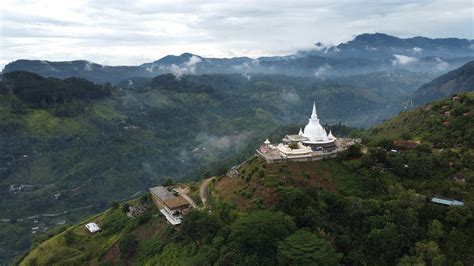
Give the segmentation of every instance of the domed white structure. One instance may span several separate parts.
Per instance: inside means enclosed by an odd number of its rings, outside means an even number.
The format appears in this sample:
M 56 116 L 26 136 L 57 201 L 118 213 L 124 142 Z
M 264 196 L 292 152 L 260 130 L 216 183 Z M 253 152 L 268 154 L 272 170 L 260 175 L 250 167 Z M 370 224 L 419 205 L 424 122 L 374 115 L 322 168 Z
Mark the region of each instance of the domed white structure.
M 310 144 L 319 144 L 332 142 L 332 140 L 328 138 L 328 136 L 324 128 L 321 126 L 317 115 L 315 102 L 314 104 L 313 102 L 313 108 L 311 116 L 308 123 L 305 127 L 302 136 L 307 138 L 309 140 L 303 141 L 303 143 Z
M 316 109 L 316 105 L 317 104 L 313 103 L 313 108 L 312 113 L 309 119 L 307 124 L 304 128 L 304 130 L 300 129 L 298 135 L 287 135 L 283 138 L 282 142 L 286 144 L 295 143 L 301 143 L 306 146 L 310 147 L 313 151 L 319 151 L 323 150 L 330 151 L 336 149 L 336 137 L 330 131 L 329 135 L 326 130 L 321 126 L 317 113 Z
M 342 138 L 338 139 L 332 134 L 331 130 L 328 131 L 321 126 L 316 110 L 316 105 L 314 102 L 312 113 L 304 130 L 300 127 L 298 134 L 291 134 L 287 135 L 282 139 L 282 143 L 270 145 L 270 141 L 267 139 L 256 151 L 258 155 L 265 159 L 267 163 L 283 162 L 288 161 L 300 162 L 307 161 L 314 161 L 326 158 L 335 158 L 337 154 L 347 149 L 356 143 L 360 143 L 360 139 L 354 139 Z

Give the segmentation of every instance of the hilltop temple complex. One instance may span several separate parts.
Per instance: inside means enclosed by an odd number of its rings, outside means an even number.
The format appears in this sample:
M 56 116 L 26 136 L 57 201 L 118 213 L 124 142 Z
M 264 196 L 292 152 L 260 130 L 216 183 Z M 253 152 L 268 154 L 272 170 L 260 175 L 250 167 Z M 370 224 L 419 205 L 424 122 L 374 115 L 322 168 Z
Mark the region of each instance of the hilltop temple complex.
M 267 139 L 259 149 L 257 149 L 257 154 L 263 158 L 269 163 L 287 161 L 309 161 L 320 160 L 324 158 L 333 158 L 339 153 L 345 150 L 360 140 L 341 138 L 336 138 L 331 131 L 327 132 L 320 124 L 316 109 L 316 105 L 314 102 L 312 113 L 307 124 L 302 131 L 301 127 L 298 134 L 291 135 L 287 135 L 282 139 L 282 143 L 277 144 L 273 144 Z

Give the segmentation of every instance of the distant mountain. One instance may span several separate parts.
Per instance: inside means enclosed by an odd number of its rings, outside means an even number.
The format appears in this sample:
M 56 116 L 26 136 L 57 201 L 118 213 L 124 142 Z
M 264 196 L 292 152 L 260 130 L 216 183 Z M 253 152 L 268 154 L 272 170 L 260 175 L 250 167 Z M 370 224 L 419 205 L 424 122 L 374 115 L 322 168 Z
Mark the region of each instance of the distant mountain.
M 156 75 L 146 71 L 146 69 L 134 66 L 106 66 L 83 60 L 56 62 L 41 60 L 18 60 L 6 65 L 2 72 L 5 73 L 16 71 L 26 71 L 36 73 L 42 76 L 60 78 L 77 77 L 84 78 L 97 83 L 116 82 L 131 76 L 138 76 L 151 77 Z
M 463 92 L 470 91 L 474 91 L 474 61 L 472 61 L 459 68 L 441 76 L 422 86 L 416 91 L 413 97 L 413 102 L 417 105 L 425 104 L 430 101 L 444 98 L 448 97 L 453 94 Z
M 404 39 L 380 33 L 358 35 L 351 41 L 334 46 L 326 46 L 320 43 L 316 44 L 315 48 L 286 56 L 261 57 L 254 59 L 246 57 L 222 58 L 207 58 L 187 53 L 178 56 L 168 55 L 156 61 L 136 66 L 106 66 L 84 61 L 53 62 L 36 60 L 18 60 L 10 63 L 5 66 L 3 73 L 19 70 L 28 71 L 51 77 L 64 78 L 72 76 L 85 78 L 98 83 L 110 82 L 115 83 L 134 77 L 151 77 L 165 73 L 173 73 L 179 76 L 185 74 L 223 74 L 240 73 L 246 75 L 250 73 L 273 74 L 280 74 L 296 76 L 314 76 L 318 77 L 339 76 L 362 74 L 377 71 L 385 71 L 408 70 L 414 72 L 426 72 L 439 75 L 462 65 L 473 59 L 474 44 L 472 40 L 452 38 L 440 39 L 434 39 L 423 37 L 408 38 Z
M 342 43 L 334 47 L 330 47 L 321 53 L 339 57 L 361 56 L 361 52 L 366 54 L 375 55 L 388 55 L 399 54 L 413 56 L 418 58 L 434 56 L 447 57 L 461 57 L 473 55 L 473 40 L 454 38 L 439 38 L 433 39 L 419 36 L 405 39 L 381 33 L 363 34 L 357 36 L 352 40 L 346 43 Z

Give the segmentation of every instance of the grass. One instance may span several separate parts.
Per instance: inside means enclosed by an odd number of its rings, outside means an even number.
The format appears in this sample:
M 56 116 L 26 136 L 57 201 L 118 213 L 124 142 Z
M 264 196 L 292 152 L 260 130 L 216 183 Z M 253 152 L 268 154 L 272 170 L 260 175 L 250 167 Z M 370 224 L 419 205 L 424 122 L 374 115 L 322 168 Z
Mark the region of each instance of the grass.
M 125 234 L 130 233 L 136 235 L 138 239 L 148 239 L 157 234 L 165 228 L 165 224 L 161 216 L 153 217 L 144 224 L 138 226 L 139 218 L 132 218 L 125 215 L 120 206 L 116 209 L 110 209 L 98 215 L 91 217 L 55 236 L 45 241 L 38 246 L 30 251 L 24 258 L 20 265 L 30 265 L 32 264 L 47 265 L 58 263 L 64 265 L 76 265 L 87 264 L 98 265 L 104 258 L 111 259 L 113 263 L 118 259 L 116 255 L 112 256 L 108 254 L 112 249 Z M 85 224 L 92 222 L 97 223 L 102 230 L 98 233 L 92 234 L 85 228 Z M 123 223 L 123 226 L 118 230 L 111 231 L 111 226 L 115 223 Z M 72 241 L 68 244 L 65 239 L 65 234 L 72 234 Z M 151 215 L 158 214 L 156 208 L 152 207 L 150 209 Z M 137 200 L 128 203 L 133 205 Z
M 28 132 L 32 133 L 33 135 L 37 135 L 50 138 L 55 136 L 62 135 L 66 136 L 71 135 L 75 135 L 87 132 L 91 132 L 91 126 L 84 120 L 80 118 L 76 117 L 56 117 L 49 113 L 48 111 L 39 109 L 29 110 L 24 119 L 24 124 Z
M 108 102 L 100 104 L 93 105 L 91 112 L 92 115 L 100 119 L 102 119 L 106 121 L 119 120 L 125 120 L 126 116 L 122 115 L 116 111 L 115 111 L 113 107 L 109 106 L 113 103 L 106 103 Z

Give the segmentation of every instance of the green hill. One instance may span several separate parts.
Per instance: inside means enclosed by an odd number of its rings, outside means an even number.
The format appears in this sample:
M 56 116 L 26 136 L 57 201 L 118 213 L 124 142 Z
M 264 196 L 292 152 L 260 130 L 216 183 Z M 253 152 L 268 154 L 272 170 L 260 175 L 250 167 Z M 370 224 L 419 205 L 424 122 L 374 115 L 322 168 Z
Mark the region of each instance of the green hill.
M 254 75 L 249 78 L 242 75 L 208 75 L 182 76 L 164 75 L 153 78 L 134 78 L 116 86 L 95 84 L 84 79 L 74 78 L 60 79 L 43 77 L 29 72 L 10 72 L 2 75 L 0 86 L 0 211 L 0 262 L 9 261 L 12 257 L 29 248 L 33 239 L 50 233 L 53 226 L 65 223 L 75 223 L 87 216 L 103 210 L 113 201 L 123 201 L 141 194 L 151 185 L 162 183 L 169 178 L 196 180 L 203 176 L 219 174 L 251 155 L 257 145 L 276 129 L 289 124 L 294 125 L 293 133 L 306 121 L 312 101 L 316 99 L 323 122 L 333 124 L 342 122 L 355 126 L 369 125 L 397 111 L 402 96 L 385 96 L 377 90 L 377 85 L 385 79 L 383 74 L 373 76 L 374 81 L 353 86 L 349 78 L 339 82 L 309 78 L 274 75 Z M 407 81 L 407 91 L 412 90 L 419 81 L 417 76 Z M 402 81 L 396 78 L 387 81 L 393 86 Z
M 417 105 L 421 105 L 434 100 L 442 99 L 448 97 L 453 94 L 458 93 L 470 91 L 474 91 L 474 61 L 472 61 L 467 63 L 459 68 L 449 72 L 443 75 L 420 87 L 415 93 L 413 97 L 413 102 Z
M 454 147 L 459 147 L 474 148 L 474 93 L 463 93 L 450 99 L 433 102 L 422 107 L 411 111 L 402 112 L 397 116 L 388 120 L 381 124 L 376 126 L 369 130 L 370 135 L 366 137 L 375 138 L 408 139 L 413 139 L 418 141 L 427 142 L 439 148 Z
M 472 115 L 474 94 L 468 93 L 455 98 L 433 103 L 428 111 L 425 107 L 402 114 L 363 133 L 363 146 L 350 149 L 336 159 L 313 162 L 268 164 L 258 157 L 251 157 L 239 167 L 237 176 L 219 176 L 210 183 L 209 210 L 195 210 L 186 215 L 178 231 L 165 223 L 163 217 L 154 215 L 157 210 L 151 207 L 143 218 L 128 218 L 120 207 L 116 207 L 76 225 L 40 244 L 21 259 L 23 264 L 67 264 L 71 265 L 96 264 L 177 265 L 205 264 L 226 265 L 232 264 L 269 265 L 282 264 L 361 265 L 471 265 L 474 261 L 474 159 L 472 145 L 467 136 L 440 143 L 429 132 L 444 134 L 444 130 L 431 120 L 443 116 L 437 108 L 464 108 L 461 116 L 454 115 L 447 117 L 451 131 L 472 131 Z M 464 202 L 463 206 L 442 206 L 430 202 L 431 197 L 452 198 Z M 104 230 L 96 235 L 85 234 L 83 224 L 87 221 L 97 221 Z M 394 141 L 402 138 L 408 141 L 419 141 L 419 145 L 402 149 Z M 195 189 L 197 184 L 183 184 Z

